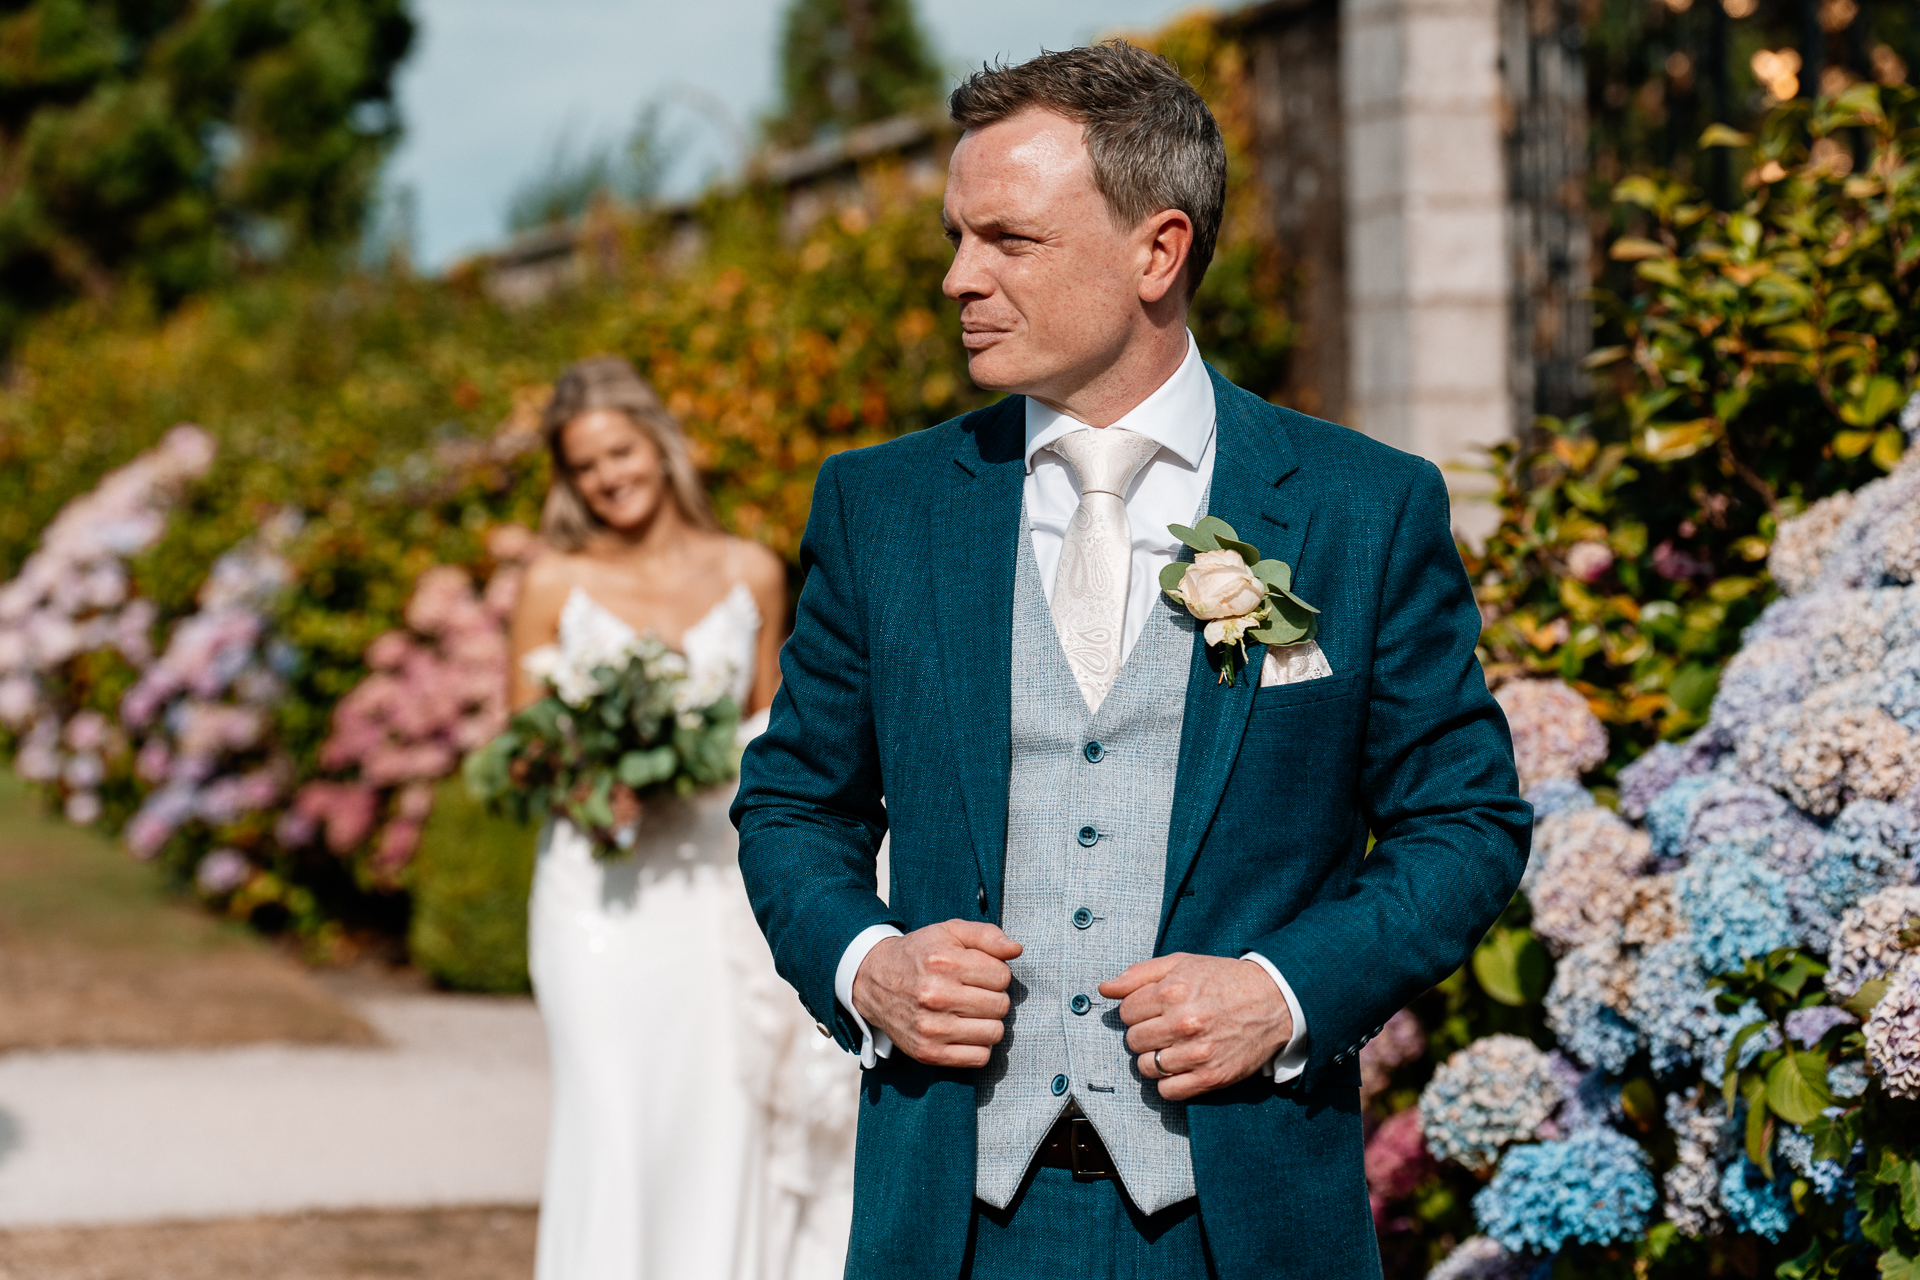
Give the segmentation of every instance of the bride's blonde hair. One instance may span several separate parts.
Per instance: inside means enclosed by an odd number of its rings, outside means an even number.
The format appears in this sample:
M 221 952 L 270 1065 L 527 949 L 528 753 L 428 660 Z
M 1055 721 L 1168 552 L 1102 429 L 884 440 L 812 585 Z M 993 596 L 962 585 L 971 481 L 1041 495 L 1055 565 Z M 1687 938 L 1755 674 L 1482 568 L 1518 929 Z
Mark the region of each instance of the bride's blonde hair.
M 581 550 L 594 535 L 606 528 L 578 492 L 562 449 L 562 435 L 567 425 L 582 414 L 600 409 L 622 413 L 658 449 L 669 491 L 682 517 L 698 529 L 719 529 L 693 463 L 683 430 L 631 363 L 621 356 L 605 355 L 577 361 L 560 376 L 542 416 L 541 430 L 552 463 L 552 479 L 542 512 L 541 533 L 546 543 L 566 553 Z

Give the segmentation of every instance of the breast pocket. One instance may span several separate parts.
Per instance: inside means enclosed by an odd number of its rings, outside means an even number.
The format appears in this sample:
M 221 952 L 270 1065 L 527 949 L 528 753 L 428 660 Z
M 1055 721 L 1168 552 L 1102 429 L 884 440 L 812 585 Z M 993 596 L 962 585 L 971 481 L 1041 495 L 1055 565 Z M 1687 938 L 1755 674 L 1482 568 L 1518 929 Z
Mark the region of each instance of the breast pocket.
M 1253 711 L 1256 716 L 1299 709 L 1313 704 L 1353 697 L 1357 687 L 1357 674 L 1350 673 L 1290 684 L 1274 685 L 1259 689 L 1255 695 Z

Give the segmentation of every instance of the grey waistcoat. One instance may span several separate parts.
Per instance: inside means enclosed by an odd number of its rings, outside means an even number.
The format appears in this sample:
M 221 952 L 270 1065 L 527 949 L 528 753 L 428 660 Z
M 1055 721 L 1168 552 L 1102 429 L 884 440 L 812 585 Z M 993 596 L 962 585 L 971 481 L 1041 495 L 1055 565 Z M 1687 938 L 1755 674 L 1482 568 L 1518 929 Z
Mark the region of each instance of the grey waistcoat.
M 1156 597 L 1154 611 L 1097 714 L 1089 712 L 1057 638 L 1023 517 L 1012 620 L 1011 761 L 1002 928 L 1025 949 L 1015 961 L 1006 1035 L 977 1079 L 977 1197 L 999 1208 L 1008 1205 L 1047 1130 L 1071 1101 L 1093 1122 L 1134 1205 L 1149 1214 L 1195 1194 L 1185 1107 L 1164 1101 L 1135 1067 L 1116 1002 L 1101 997 L 1097 985 L 1152 955 L 1161 912 L 1169 828 L 1193 640 L 1193 620 L 1163 595 Z

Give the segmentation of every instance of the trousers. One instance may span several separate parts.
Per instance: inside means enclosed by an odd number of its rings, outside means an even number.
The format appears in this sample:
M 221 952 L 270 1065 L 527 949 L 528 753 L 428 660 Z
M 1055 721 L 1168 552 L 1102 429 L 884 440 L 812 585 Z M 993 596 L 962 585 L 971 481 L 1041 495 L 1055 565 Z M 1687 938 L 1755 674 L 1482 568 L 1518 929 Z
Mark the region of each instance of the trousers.
M 1004 1211 L 976 1199 L 961 1280 L 1061 1280 L 1065 1276 L 1110 1277 L 1114 1280 L 1218 1280 L 1205 1241 L 1197 1199 L 1188 1198 L 1150 1216 L 1141 1213 L 1126 1199 L 1117 1180 L 1077 1182 L 1070 1170 L 1030 1167 L 1022 1187 Z

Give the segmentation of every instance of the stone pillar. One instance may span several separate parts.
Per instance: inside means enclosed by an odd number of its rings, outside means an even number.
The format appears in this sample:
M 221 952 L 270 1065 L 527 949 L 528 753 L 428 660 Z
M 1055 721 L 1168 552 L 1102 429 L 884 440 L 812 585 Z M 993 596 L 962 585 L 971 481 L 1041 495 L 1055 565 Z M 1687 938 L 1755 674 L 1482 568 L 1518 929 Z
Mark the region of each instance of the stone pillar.
M 1499 61 L 1499 0 L 1343 0 L 1340 57 L 1349 234 L 1347 252 L 1350 362 L 1347 423 L 1444 466 L 1479 461 L 1478 448 L 1509 436 L 1513 429 L 1508 361 L 1511 348 L 1507 201 Z M 1488 488 L 1484 476 L 1450 470 L 1457 527 L 1471 538 L 1492 528 L 1493 509 L 1470 499 Z

